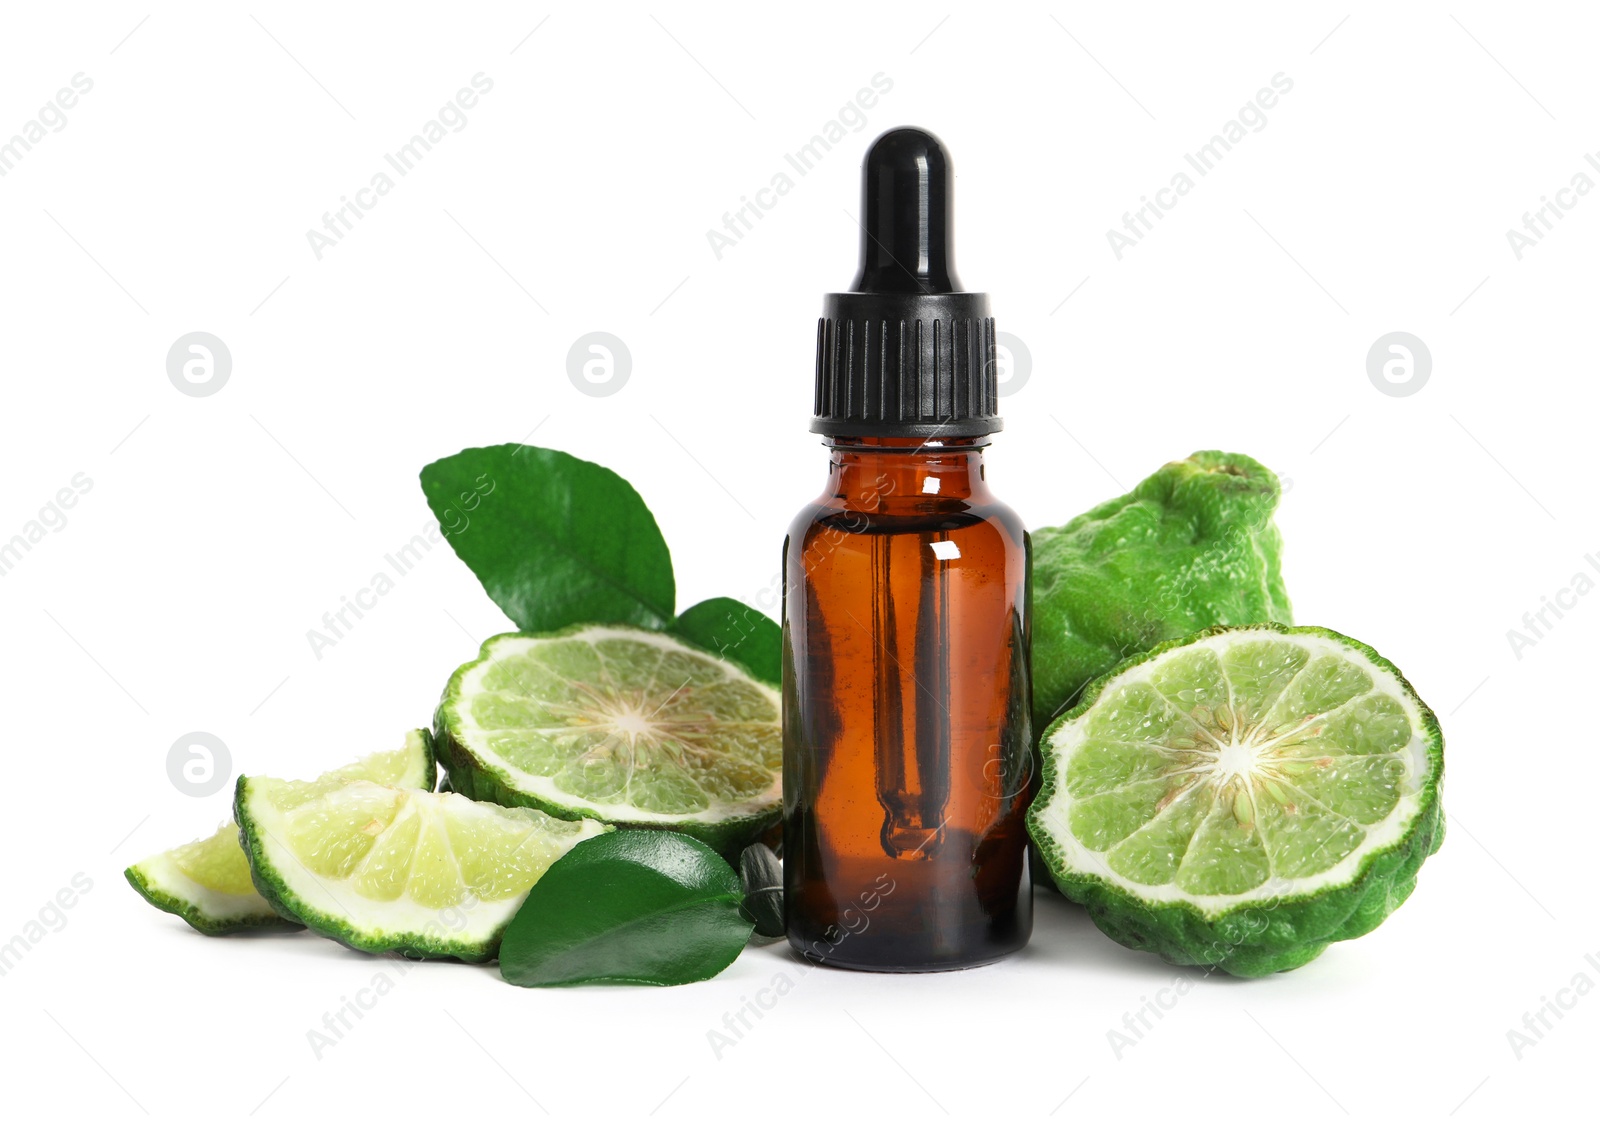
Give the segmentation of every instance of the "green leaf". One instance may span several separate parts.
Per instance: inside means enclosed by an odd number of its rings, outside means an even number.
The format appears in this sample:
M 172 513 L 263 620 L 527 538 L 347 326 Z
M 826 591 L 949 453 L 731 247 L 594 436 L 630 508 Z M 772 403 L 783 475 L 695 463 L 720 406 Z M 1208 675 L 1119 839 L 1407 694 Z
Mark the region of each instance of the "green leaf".
M 598 983 L 674 985 L 709 979 L 728 966 L 740 953 L 753 927 L 741 912 L 742 887 L 738 876 L 716 852 L 697 840 L 672 832 L 621 830 L 579 843 L 548 869 L 505 930 L 499 955 L 503 979 L 520 986 L 553 986 Z
M 671 633 L 740 665 L 755 677 L 774 684 L 781 681 L 781 630 L 777 623 L 762 613 L 732 598 L 720 597 L 703 601 L 686 610 L 668 629 Z
M 754 843 L 745 848 L 740 857 L 740 874 L 744 892 L 742 904 L 747 918 L 752 921 L 757 935 L 767 939 L 776 939 L 785 936 L 782 865 L 774 852 L 763 843 Z
M 661 630 L 673 621 L 675 589 L 669 548 L 647 506 L 628 482 L 608 469 L 558 451 L 518 444 L 469 449 L 427 465 L 420 474 L 423 491 L 450 544 L 481 582 L 487 593 L 521 631 L 548 631 L 583 622 L 627 623 Z

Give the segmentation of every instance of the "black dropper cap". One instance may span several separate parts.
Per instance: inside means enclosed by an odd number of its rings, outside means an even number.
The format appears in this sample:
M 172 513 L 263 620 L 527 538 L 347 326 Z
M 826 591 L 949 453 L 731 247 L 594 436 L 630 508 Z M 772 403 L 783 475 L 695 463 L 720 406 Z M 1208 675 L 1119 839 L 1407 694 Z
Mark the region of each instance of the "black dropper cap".
M 819 329 L 813 432 L 848 437 L 972 437 L 998 431 L 995 333 L 986 293 L 962 292 L 953 261 L 952 232 L 953 167 L 944 145 L 928 131 L 906 127 L 888 131 L 875 140 L 864 158 L 860 268 L 849 292 L 826 294 Z

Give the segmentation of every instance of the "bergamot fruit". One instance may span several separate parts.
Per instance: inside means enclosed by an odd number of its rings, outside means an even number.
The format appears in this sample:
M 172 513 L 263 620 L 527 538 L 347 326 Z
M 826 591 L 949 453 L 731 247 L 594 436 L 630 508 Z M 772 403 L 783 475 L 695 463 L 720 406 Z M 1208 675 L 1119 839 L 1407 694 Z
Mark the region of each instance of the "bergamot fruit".
M 240 846 L 238 826 L 229 820 L 209 837 L 156 854 L 126 869 L 125 877 L 146 900 L 161 910 L 178 915 L 200 933 L 217 936 L 254 928 L 298 926 L 282 918 L 254 887 L 247 858 Z M 383 784 L 433 789 L 436 775 L 431 736 L 427 730 L 412 730 L 397 750 L 374 753 L 301 786 L 326 793 L 347 780 L 368 780 Z
M 510 633 L 487 640 L 478 659 L 454 672 L 436 713 L 436 730 L 448 788 L 475 799 L 537 808 L 564 819 L 588 818 L 623 827 L 679 831 L 732 856 L 780 819 L 782 746 L 779 689 L 752 677 L 743 668 L 666 634 L 632 627 L 585 625 L 550 633 Z
M 1100 680 L 1042 736 L 1042 790 L 1031 806 L 1027 826 L 1059 888 L 1116 941 L 1180 964 L 1216 966 L 1243 977 L 1300 967 L 1336 941 L 1357 937 L 1377 927 L 1414 889 L 1419 868 L 1442 841 L 1443 741 L 1436 718 L 1394 666 L 1363 644 L 1325 629 L 1263 625 L 1214 629 L 1161 645 Z
M 1122 661 L 1164 640 L 1185 636 L 1210 626 L 1293 621 L 1280 569 L 1281 539 L 1272 517 L 1280 496 L 1279 480 L 1271 471 L 1246 455 L 1205 450 L 1164 466 L 1125 495 L 1106 501 L 1063 526 L 1032 531 L 1032 670 L 1035 733 L 1091 683 Z
M 255 886 L 279 914 L 356 949 L 374 953 L 394 951 L 410 957 L 451 957 L 482 962 L 494 958 L 505 926 L 548 867 L 575 844 L 609 830 L 595 821 L 565 821 L 529 809 L 509 809 L 457 796 L 351 780 L 329 791 L 310 791 L 298 783 L 259 777 L 239 778 L 234 809 Z

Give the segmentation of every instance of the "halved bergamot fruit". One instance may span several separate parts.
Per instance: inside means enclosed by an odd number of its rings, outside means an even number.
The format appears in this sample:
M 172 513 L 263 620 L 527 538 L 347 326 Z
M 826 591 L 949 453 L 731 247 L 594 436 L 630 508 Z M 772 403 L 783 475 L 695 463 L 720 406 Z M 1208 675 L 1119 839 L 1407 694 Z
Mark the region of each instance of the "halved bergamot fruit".
M 410 957 L 454 957 L 473 962 L 493 959 L 506 924 L 550 865 L 576 843 L 609 830 L 595 820 L 563 821 L 541 812 L 476 802 L 462 796 L 355 781 L 315 794 L 296 783 L 258 777 L 239 778 L 234 809 L 255 887 L 279 913 L 353 948 L 373 953 L 398 952 Z
M 486 641 L 478 659 L 458 669 L 445 689 L 436 717 L 440 756 L 450 790 L 505 805 L 534 807 L 564 818 L 586 817 L 625 827 L 674 830 L 697 838 L 725 854 L 733 855 L 781 818 L 781 692 L 734 664 L 666 634 L 631 627 L 585 625 L 553 633 L 500 635 Z
M 178 915 L 200 933 L 217 936 L 254 928 L 275 927 L 298 928 L 298 924 L 284 920 L 254 888 L 247 859 L 240 846 L 238 826 L 229 820 L 209 837 L 154 855 L 126 869 L 125 877 L 146 900 L 161 910 Z M 366 780 L 391 785 L 432 789 L 437 775 L 431 736 L 427 730 L 412 730 L 398 749 L 375 753 L 300 786 L 325 793 L 350 780 Z
M 1395 667 L 1365 645 L 1324 628 L 1223 627 L 1159 646 L 1110 672 L 1042 736 L 1043 782 L 1027 818 L 1030 831 L 1063 894 L 1086 907 L 1098 926 L 1114 940 L 1180 964 L 1208 965 L 1247 977 L 1296 968 L 1332 944 L 1373 930 L 1412 892 L 1420 865 L 1442 842 L 1443 741 L 1436 718 Z

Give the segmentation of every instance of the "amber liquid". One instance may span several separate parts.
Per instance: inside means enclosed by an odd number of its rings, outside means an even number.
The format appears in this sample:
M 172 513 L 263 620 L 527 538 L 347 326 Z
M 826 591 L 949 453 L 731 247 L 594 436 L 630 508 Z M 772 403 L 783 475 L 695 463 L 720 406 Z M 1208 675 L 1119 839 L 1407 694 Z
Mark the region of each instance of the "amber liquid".
M 828 489 L 794 522 L 785 546 L 784 673 L 784 862 L 787 933 L 792 946 L 814 961 L 857 969 L 900 971 L 952 969 L 990 962 L 1025 945 L 1032 926 L 1024 818 L 1031 791 L 1029 653 L 1028 538 L 1017 516 L 991 496 L 983 480 L 982 441 L 834 440 Z

